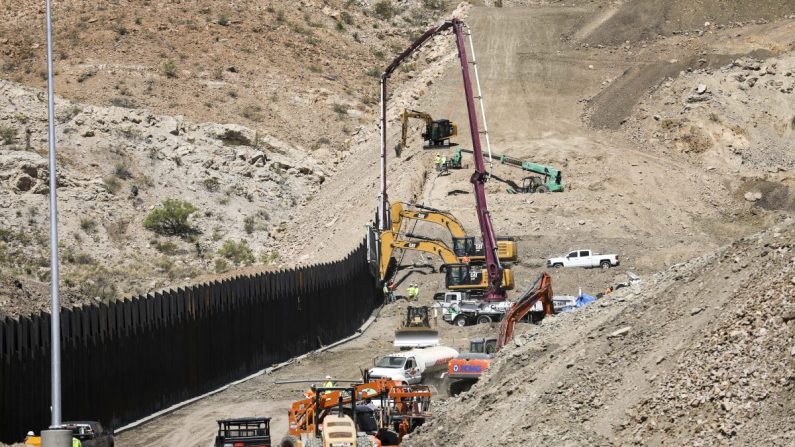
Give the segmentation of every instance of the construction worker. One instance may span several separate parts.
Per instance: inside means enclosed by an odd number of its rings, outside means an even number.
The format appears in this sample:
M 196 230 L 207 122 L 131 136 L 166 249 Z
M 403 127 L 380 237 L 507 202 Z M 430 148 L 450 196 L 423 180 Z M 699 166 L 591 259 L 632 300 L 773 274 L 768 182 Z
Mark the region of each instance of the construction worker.
M 443 158 L 440 153 L 436 153 L 434 161 L 436 168 L 437 171 L 441 171 L 442 168 Z
M 332 388 L 337 386 L 336 382 L 334 380 L 333 382 L 332 376 L 328 375 L 325 377 L 326 381 L 323 385 L 323 387 L 328 388 Z
M 40 439 L 36 437 L 34 432 L 32 431 L 28 431 L 25 439 L 24 444 L 26 447 L 31 446 L 36 446 L 40 445 Z
M 82 447 L 82 442 L 78 439 L 74 437 L 73 436 L 72 443 L 72 447 Z
M 416 301 L 418 300 L 419 290 L 419 288 L 417 284 L 415 282 L 413 289 L 413 300 Z
M 389 292 L 389 287 L 388 283 L 385 282 L 383 288 L 383 292 L 384 298 L 386 302 L 391 302 L 389 298 L 390 290 Z
M 390 302 L 391 303 L 395 301 L 395 291 L 397 286 L 394 281 L 390 281 L 388 284 L 388 291 L 389 289 L 388 298 L 388 302 Z
M 416 284 L 415 283 L 411 283 L 407 290 L 408 299 L 409 301 L 413 301 L 417 299 L 418 292 L 418 288 Z

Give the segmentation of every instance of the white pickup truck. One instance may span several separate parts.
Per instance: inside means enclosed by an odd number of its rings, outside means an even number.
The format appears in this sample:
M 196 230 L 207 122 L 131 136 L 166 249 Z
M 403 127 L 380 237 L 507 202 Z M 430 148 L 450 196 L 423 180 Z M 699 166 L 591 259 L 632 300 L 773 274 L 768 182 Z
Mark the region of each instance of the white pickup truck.
M 599 267 L 603 269 L 618 266 L 620 263 L 618 256 L 614 254 L 604 255 L 599 254 L 586 249 L 587 250 L 575 250 L 562 257 L 554 257 L 547 260 L 547 267 L 573 267 L 594 268 Z

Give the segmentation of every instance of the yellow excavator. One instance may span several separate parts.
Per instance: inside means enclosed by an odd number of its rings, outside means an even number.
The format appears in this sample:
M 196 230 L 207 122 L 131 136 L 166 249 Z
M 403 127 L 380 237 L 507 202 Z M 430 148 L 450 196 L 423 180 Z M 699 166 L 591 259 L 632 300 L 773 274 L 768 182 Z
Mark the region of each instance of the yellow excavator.
M 487 289 L 489 285 L 487 271 L 482 265 L 462 263 L 453 251 L 446 245 L 440 241 L 432 240 L 420 240 L 412 241 L 399 239 L 397 233 L 390 230 L 380 232 L 380 263 L 379 267 L 381 280 L 385 282 L 393 256 L 394 250 L 412 250 L 435 254 L 441 258 L 444 264 L 443 268 L 446 272 L 446 287 L 451 290 Z M 512 271 L 506 268 L 503 272 L 502 289 L 511 290 L 515 287 Z
M 399 155 L 400 151 L 407 146 L 408 122 L 409 118 L 414 118 L 423 120 L 426 124 L 425 130 L 422 134 L 424 141 L 423 149 L 428 149 L 445 148 L 458 145 L 450 142 L 450 138 L 457 136 L 457 126 L 449 120 L 446 119 L 434 120 L 429 113 L 408 109 L 404 109 L 402 116 L 402 135 L 401 142 L 396 149 Z
M 412 208 L 408 204 L 397 202 L 390 207 L 391 229 L 395 234 L 399 234 L 404 219 L 425 221 L 445 227 L 451 235 L 455 255 L 459 258 L 467 257 L 472 261 L 485 261 L 486 257 L 482 243 L 478 243 L 474 236 L 467 236 L 462 224 L 450 213 L 433 208 L 417 205 Z M 497 254 L 500 261 L 512 262 L 517 260 L 517 251 L 516 242 L 511 238 L 503 238 L 497 237 Z M 410 237 L 420 238 L 414 234 Z

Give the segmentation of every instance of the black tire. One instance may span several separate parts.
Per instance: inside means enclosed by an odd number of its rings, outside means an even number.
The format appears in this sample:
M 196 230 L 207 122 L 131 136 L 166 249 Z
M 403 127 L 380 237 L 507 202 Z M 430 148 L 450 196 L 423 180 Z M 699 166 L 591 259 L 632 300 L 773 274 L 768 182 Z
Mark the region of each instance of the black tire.
M 369 435 L 360 435 L 362 436 L 357 436 L 357 439 L 356 443 L 357 447 L 372 447 L 372 442 Z M 319 446 L 322 447 L 322 444 Z
M 552 268 L 562 268 L 563 266 L 563 264 L 561 263 L 560 263 L 553 264 Z
M 605 260 L 600 262 L 600 267 L 604 270 L 606 270 L 610 268 L 611 266 L 610 261 Z
M 453 321 L 453 324 L 458 327 L 463 327 L 467 326 L 467 319 L 464 315 L 459 315 L 458 317 L 457 315 Z
M 545 185 L 541 185 L 536 188 L 535 192 L 541 194 L 549 192 L 549 190 Z
M 477 324 L 488 324 L 492 322 L 492 320 L 490 316 L 486 315 L 479 315 L 477 319 Z
M 476 380 L 456 380 L 450 384 L 448 391 L 450 396 L 458 396 L 460 393 L 469 391 Z
M 279 445 L 279 447 L 296 447 L 298 439 L 292 436 L 289 435 L 284 437 L 281 441 Z

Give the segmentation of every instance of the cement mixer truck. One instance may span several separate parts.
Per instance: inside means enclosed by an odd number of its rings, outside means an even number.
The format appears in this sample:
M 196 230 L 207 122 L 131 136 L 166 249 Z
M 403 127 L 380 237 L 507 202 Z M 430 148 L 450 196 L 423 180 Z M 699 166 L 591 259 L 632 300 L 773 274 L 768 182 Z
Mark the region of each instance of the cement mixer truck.
M 375 361 L 374 366 L 368 371 L 369 377 L 373 379 L 382 378 L 404 382 L 408 384 L 420 384 L 424 378 L 429 377 L 437 372 L 445 372 L 449 361 L 458 356 L 458 351 L 449 347 L 438 346 L 421 349 L 415 349 L 387 355 Z

